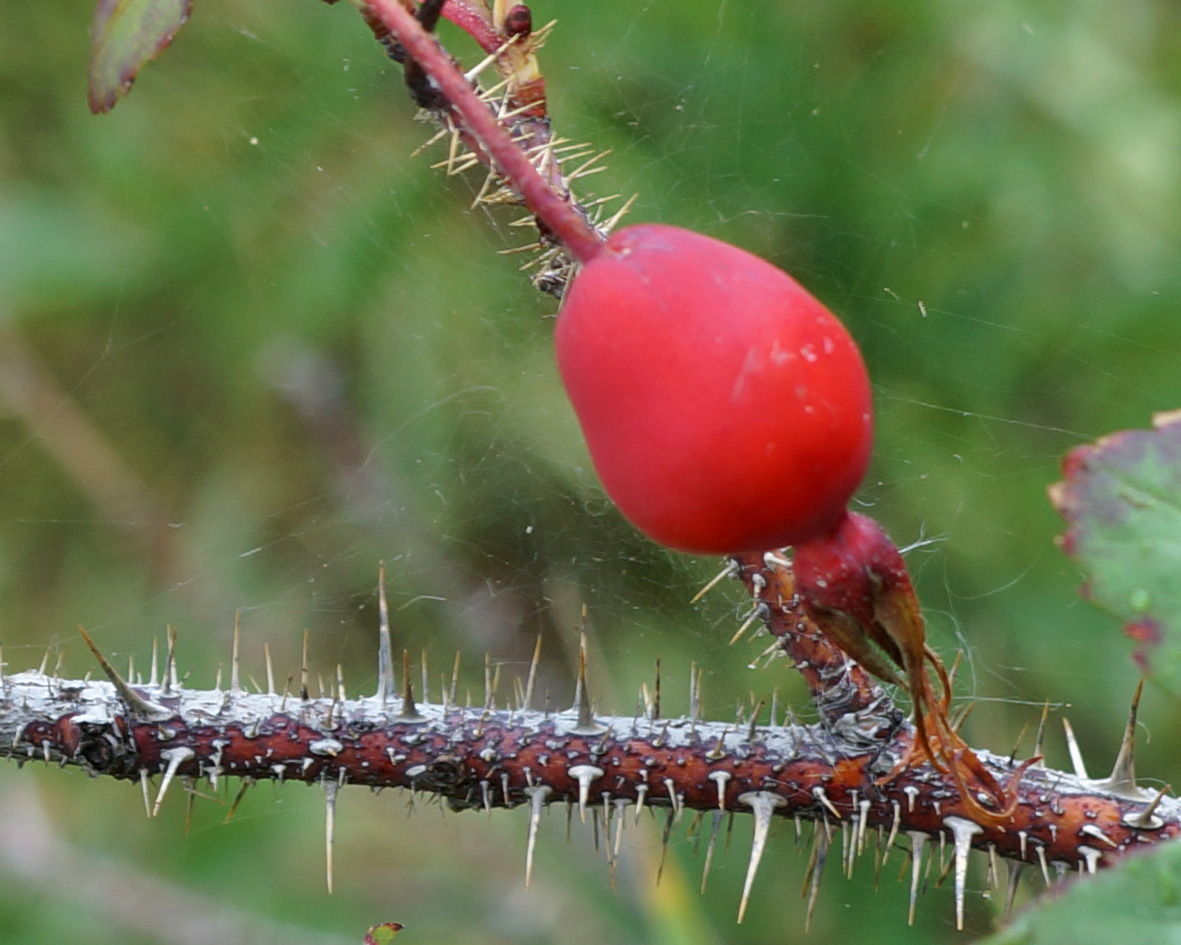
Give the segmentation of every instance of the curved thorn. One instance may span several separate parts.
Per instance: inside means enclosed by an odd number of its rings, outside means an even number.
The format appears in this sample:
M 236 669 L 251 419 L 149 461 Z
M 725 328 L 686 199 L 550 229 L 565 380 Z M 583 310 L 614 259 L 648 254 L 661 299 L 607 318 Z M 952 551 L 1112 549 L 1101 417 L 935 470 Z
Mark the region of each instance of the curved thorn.
M 1138 709 L 1143 689 L 1144 681 L 1141 677 L 1136 687 L 1118 754 L 1111 773 L 1107 781 L 1109 789 L 1116 794 L 1135 796 L 1142 793 L 1136 783 L 1134 754 Z
M 161 808 L 165 795 L 181 765 L 195 756 L 194 750 L 185 746 L 181 746 L 176 748 L 161 750 L 160 757 L 168 762 L 158 793 L 151 812 L 152 817 L 157 816 Z
M 101 652 L 86 631 L 79 626 L 79 632 L 105 674 L 113 685 L 127 713 L 131 717 L 151 721 L 160 721 L 173 717 L 173 712 L 165 707 L 152 702 L 135 692 L 122 678 Z

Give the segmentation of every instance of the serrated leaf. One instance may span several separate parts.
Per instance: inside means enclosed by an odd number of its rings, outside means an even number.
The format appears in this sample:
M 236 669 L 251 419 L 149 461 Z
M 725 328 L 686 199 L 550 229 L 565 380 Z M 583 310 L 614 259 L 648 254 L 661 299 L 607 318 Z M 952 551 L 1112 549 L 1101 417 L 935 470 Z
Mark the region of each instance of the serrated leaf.
M 1138 645 L 1134 657 L 1143 672 L 1168 690 L 1181 694 L 1181 411 L 1154 417 L 1154 429 L 1122 431 L 1071 451 L 1063 462 L 1064 479 L 1050 488 L 1051 501 L 1070 526 L 1059 541 L 1066 553 L 1076 558 L 1088 576 L 1083 594 L 1125 622 L 1125 631 Z
M 1181 845 L 1171 842 L 1159 844 L 1154 850 L 1130 855 L 1118 865 L 1093 877 L 1083 877 L 1070 884 L 1063 894 L 1046 896 L 1022 914 L 1004 931 L 981 941 L 976 945 L 1110 945 L 1114 943 L 1149 943 L 1153 945 L 1181 945 Z
M 89 74 L 89 105 L 93 113 L 107 112 L 129 91 L 142 66 L 157 56 L 170 42 L 189 16 L 192 0 L 98 0 L 91 31 L 91 58 Z

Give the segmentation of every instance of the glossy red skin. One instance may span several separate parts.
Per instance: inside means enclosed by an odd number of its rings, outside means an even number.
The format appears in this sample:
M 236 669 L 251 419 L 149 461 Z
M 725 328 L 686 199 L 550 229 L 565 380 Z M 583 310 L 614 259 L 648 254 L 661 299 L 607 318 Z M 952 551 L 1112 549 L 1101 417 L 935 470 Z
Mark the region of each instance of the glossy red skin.
M 782 547 L 828 531 L 842 516 L 868 465 L 872 443 L 871 387 L 860 353 L 843 325 L 791 277 L 765 261 L 731 245 L 685 230 L 661 225 L 638 225 L 616 232 L 575 277 L 557 319 L 555 340 L 558 365 L 604 489 L 623 513 L 641 532 L 669 547 L 694 553 L 725 554 Z

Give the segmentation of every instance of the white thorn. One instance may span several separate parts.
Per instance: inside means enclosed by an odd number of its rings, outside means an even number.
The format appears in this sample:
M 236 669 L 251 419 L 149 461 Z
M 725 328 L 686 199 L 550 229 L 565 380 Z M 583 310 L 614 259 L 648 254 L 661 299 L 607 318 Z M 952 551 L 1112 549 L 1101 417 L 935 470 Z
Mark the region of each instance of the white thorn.
M 1000 875 L 999 860 L 996 843 L 989 843 L 987 846 L 989 861 L 989 883 L 995 892 L 999 892 L 1000 888 Z
M 663 783 L 669 795 L 674 817 L 674 823 L 679 822 L 682 812 L 679 795 L 677 795 L 675 782 L 670 778 L 664 778 Z
M 823 787 L 816 786 L 811 790 L 812 796 L 839 820 L 841 819 L 841 814 L 828 797 Z
M 770 569 L 782 569 L 791 567 L 791 562 L 786 558 L 774 552 L 770 551 L 763 554 L 764 566 Z
M 525 889 L 530 889 L 535 847 L 541 818 L 546 799 L 552 790 L 547 784 L 525 789 L 530 797 L 531 810 L 527 845 L 526 862 Z
M 326 883 L 328 893 L 332 895 L 334 888 L 334 847 L 336 802 L 339 786 L 337 782 L 326 780 L 323 784 L 325 795 L 325 806 L 326 817 L 325 821 Z
M 750 858 L 737 920 L 740 925 L 743 921 L 754 879 L 764 851 L 773 813 L 776 808 L 786 805 L 786 800 L 775 793 L 761 791 L 743 793 L 737 797 L 737 801 L 752 808 L 754 816 L 754 830 Z
M 630 801 L 626 798 L 621 797 L 615 799 L 614 803 L 616 811 L 616 825 L 613 849 L 614 856 L 618 858 L 620 852 L 625 819 L 624 814 L 625 808 Z
M 480 781 L 483 806 L 490 817 L 492 812 L 491 795 L 491 785 L 486 779 Z
M 709 779 L 715 782 L 718 796 L 718 808 L 721 812 L 725 810 L 725 790 L 726 784 L 731 778 L 731 773 L 719 770 L 711 772 L 708 776 Z
M 150 796 L 150 792 L 149 773 L 147 768 L 140 768 L 139 772 L 145 808 L 145 813 L 148 818 L 152 818 L 152 810 Z
M 1062 721 L 1072 767 L 1076 776 L 1085 780 L 1090 779 L 1082 757 L 1081 750 L 1068 719 L 1063 717 Z
M 1086 836 L 1092 837 L 1113 848 L 1118 848 L 1118 844 L 1109 837 L 1096 824 L 1086 824 L 1080 828 L 1080 833 Z
M 177 670 L 175 656 L 177 631 L 175 627 L 170 626 L 167 631 L 167 640 L 168 646 L 166 662 L 166 670 L 163 682 L 163 692 L 170 695 L 173 689 L 178 686 Z
M 1026 857 L 1027 851 L 1028 833 L 1027 831 L 1022 830 L 1018 832 L 1020 857 L 1023 861 Z
M 1087 872 L 1091 874 L 1095 874 L 1097 870 L 1097 866 L 1102 853 L 1099 849 L 1084 845 L 1078 846 L 1078 852 L 1083 856 Z
M 860 816 L 856 847 L 856 852 L 858 856 L 863 852 L 864 848 L 867 829 L 868 815 L 871 805 L 870 799 L 861 799 L 858 804 Z
M 646 784 L 641 784 L 636 787 L 637 797 L 637 803 L 634 823 L 638 825 L 640 816 L 645 804 L 646 796 L 650 787 Z
M 1047 887 L 1051 886 L 1051 881 L 1046 858 L 1044 846 L 1038 843 L 1036 849 L 1040 865 L 1044 881 Z
M 954 816 L 948 816 L 942 823 L 952 831 L 954 839 L 956 919 L 957 930 L 963 930 L 963 920 L 968 862 L 972 839 L 976 835 L 983 833 L 983 828 L 972 821 Z
M 907 798 L 907 809 L 908 813 L 913 813 L 915 802 L 919 794 L 919 790 L 917 786 L 909 785 L 903 788 L 903 792 Z
M 922 857 L 929 836 L 921 831 L 906 831 L 911 840 L 911 877 L 908 914 L 908 925 L 913 926 L 914 922 L 918 889 L 922 871 Z
M 167 760 L 168 764 L 151 813 L 152 818 L 157 816 L 168 788 L 180 766 L 187 761 L 195 756 L 193 749 L 183 746 L 171 749 L 166 749 L 160 752 L 161 759 Z
M 585 824 L 585 815 L 591 782 L 596 779 L 602 777 L 605 773 L 603 769 L 592 765 L 575 765 L 568 769 L 567 774 L 579 782 L 579 794 L 578 803 L 580 819 Z
M 881 866 L 884 867 L 889 858 L 889 853 L 896 838 L 899 830 L 901 818 L 901 805 L 896 799 L 891 801 L 893 813 L 890 830 L 885 843 L 882 856 Z
M 850 799 L 854 809 L 851 813 L 848 832 L 841 824 L 842 870 L 847 879 L 851 879 L 853 874 L 855 854 L 859 832 L 858 793 L 856 789 L 851 789 L 850 794 Z
M 381 704 L 384 708 L 394 690 L 394 681 L 391 632 L 385 582 L 385 571 L 384 562 L 379 562 L 378 604 L 379 608 L 378 696 Z

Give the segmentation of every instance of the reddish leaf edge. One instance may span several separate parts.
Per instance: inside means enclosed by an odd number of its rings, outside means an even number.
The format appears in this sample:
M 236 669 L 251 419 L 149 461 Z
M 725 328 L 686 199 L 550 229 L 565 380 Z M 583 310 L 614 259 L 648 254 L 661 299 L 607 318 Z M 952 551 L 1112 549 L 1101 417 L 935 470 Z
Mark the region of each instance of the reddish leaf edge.
M 1144 432 L 1140 430 L 1123 430 L 1103 436 L 1093 443 L 1080 445 L 1067 452 L 1061 461 L 1061 470 L 1064 478 L 1050 485 L 1047 490 L 1051 504 L 1067 523 L 1067 529 L 1055 539 L 1063 553 L 1076 560 L 1079 515 L 1085 500 L 1082 494 L 1081 480 L 1089 470 L 1093 460 L 1131 434 Z M 1162 640 L 1160 623 L 1148 616 L 1123 623 L 1122 632 L 1137 645 L 1130 658 L 1142 674 L 1149 675 L 1151 671 L 1151 653 Z M 1153 413 L 1151 422 L 1153 431 L 1162 431 L 1181 423 L 1181 409 Z M 1110 611 L 1092 597 L 1090 577 L 1086 575 L 1079 589 L 1080 597 L 1110 613 Z
M 183 0 L 183 11 L 176 26 L 172 29 L 163 32 L 156 38 L 153 50 L 120 70 L 118 83 L 109 88 L 104 88 L 99 80 L 97 68 L 107 36 L 107 29 L 118 0 L 97 0 L 91 30 L 91 53 L 88 78 L 88 105 L 93 114 L 104 114 L 112 110 L 117 103 L 128 94 L 143 66 L 157 58 L 172 42 L 180 28 L 187 22 L 192 10 L 192 0 Z

